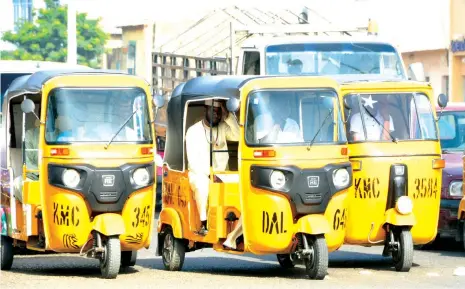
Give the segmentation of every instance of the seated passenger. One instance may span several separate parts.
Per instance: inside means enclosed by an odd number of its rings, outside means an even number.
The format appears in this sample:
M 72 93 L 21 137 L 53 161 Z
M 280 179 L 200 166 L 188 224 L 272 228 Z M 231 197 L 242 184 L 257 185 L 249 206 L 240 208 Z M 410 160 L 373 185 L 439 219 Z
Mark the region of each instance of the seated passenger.
M 380 96 L 379 101 L 373 100 L 371 95 L 368 97 L 361 97 L 362 102 L 365 107 L 369 106 L 371 110 L 367 108 L 370 113 L 366 111 L 362 114 L 364 118 L 364 123 L 366 128 L 367 138 L 366 140 L 370 140 L 374 141 L 379 140 L 391 140 L 389 133 L 395 131 L 393 120 L 388 111 L 388 102 L 386 98 Z M 362 120 L 359 111 L 351 116 L 350 125 L 350 132 L 352 136 L 351 139 L 355 141 L 361 140 L 365 140 L 364 131 Z M 377 106 L 373 104 L 378 103 Z
M 264 105 L 266 111 L 264 112 L 255 119 L 254 126 L 254 130 L 256 134 L 256 139 L 257 143 L 287 143 L 304 142 L 300 128 L 296 121 L 289 117 L 291 113 L 289 99 L 277 96 L 270 98 L 270 94 L 263 94 L 262 99 L 266 105 Z
M 205 103 L 205 118 L 193 125 L 187 130 L 186 137 L 186 146 L 189 174 L 189 181 L 192 189 L 195 194 L 196 203 L 202 225 L 199 234 L 203 235 L 207 235 L 207 210 L 209 190 L 210 160 L 210 144 L 213 140 L 213 150 L 228 150 L 227 141 L 238 141 L 240 134 L 240 128 L 233 115 L 228 112 L 225 108 L 224 102 L 208 100 Z M 213 153 L 213 171 L 222 171 L 226 170 L 229 159 L 229 153 Z M 213 129 L 212 135 L 214 135 L 210 141 L 210 129 Z M 211 119 L 211 106 L 213 106 L 213 114 Z M 212 122 L 214 128 L 210 128 L 210 121 Z

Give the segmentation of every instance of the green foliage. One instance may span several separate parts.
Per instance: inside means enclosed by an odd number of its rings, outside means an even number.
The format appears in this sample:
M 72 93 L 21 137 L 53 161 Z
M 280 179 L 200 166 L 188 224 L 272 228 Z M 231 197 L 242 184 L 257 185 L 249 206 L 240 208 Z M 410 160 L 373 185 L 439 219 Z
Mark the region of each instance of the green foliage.
M 47 8 L 39 9 L 37 18 L 34 23 L 26 22 L 17 23 L 18 27 L 17 32 L 9 31 L 3 34 L 2 40 L 13 44 L 18 48 L 14 51 L 1 51 L 1 59 L 10 60 L 34 60 L 45 61 L 66 62 L 67 58 L 67 7 L 58 5 L 52 0 L 45 0 Z M 109 37 L 100 26 L 100 19 L 92 20 L 87 18 L 87 13 L 78 13 L 76 18 L 77 30 L 77 44 L 78 64 L 80 64 L 96 68 L 100 67 L 100 57 L 105 51 L 104 46 Z

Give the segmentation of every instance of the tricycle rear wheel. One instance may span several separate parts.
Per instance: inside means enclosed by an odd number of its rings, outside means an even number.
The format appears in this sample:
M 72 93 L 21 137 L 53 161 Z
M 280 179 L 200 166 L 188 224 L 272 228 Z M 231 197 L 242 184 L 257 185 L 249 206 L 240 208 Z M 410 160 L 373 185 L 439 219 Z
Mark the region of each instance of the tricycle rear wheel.
M 311 254 L 305 258 L 306 273 L 310 279 L 323 280 L 327 274 L 328 262 L 329 264 L 328 255 L 328 248 L 325 239 L 323 235 L 317 236 L 310 236 L 306 235 L 307 240 Z
M 183 265 L 185 257 L 186 246 L 184 245 L 183 241 L 174 237 L 172 230 L 169 226 L 164 230 L 163 237 L 162 258 L 165 269 L 171 271 L 180 271 Z
M 2 235 L 1 238 L 1 270 L 9 270 L 11 269 L 14 257 L 13 250 L 13 244 L 12 239 L 7 236 Z
M 409 228 L 404 227 L 394 233 L 395 240 L 398 244 L 397 250 L 393 252 L 393 259 L 396 271 L 403 272 L 409 272 L 410 269 L 413 263 L 413 241 L 411 233 Z
M 102 277 L 106 279 L 115 279 L 120 270 L 121 258 L 121 246 L 120 241 L 118 236 L 112 236 L 107 238 L 106 242 L 104 244 L 104 252 L 102 257 L 100 260 L 100 265 Z
M 133 250 L 135 251 L 122 251 L 121 254 L 121 267 L 130 267 L 135 266 L 137 259 L 137 251 Z
M 282 268 L 289 269 L 294 268 L 295 266 L 295 265 L 291 258 L 290 254 L 277 254 L 277 257 L 278 261 Z

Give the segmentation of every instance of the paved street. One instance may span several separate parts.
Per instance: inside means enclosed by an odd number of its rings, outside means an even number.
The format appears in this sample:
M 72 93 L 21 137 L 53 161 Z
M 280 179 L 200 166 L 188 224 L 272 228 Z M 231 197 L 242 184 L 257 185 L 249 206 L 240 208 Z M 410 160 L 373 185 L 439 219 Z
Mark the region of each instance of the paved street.
M 381 256 L 382 247 L 365 248 L 352 246 L 344 246 L 338 251 L 330 254 L 330 267 L 326 279 L 322 281 L 306 280 L 303 266 L 288 271 L 281 269 L 274 256 L 257 256 L 249 255 L 241 256 L 222 254 L 207 249 L 186 254 L 183 272 L 170 272 L 164 271 L 161 257 L 155 257 L 154 246 L 148 250 L 139 251 L 137 265 L 120 273 L 116 280 L 104 280 L 99 278 L 98 261 L 68 255 L 16 256 L 11 272 L 0 272 L 1 288 L 61 288 L 183 288 L 299 288 L 299 286 L 317 286 L 323 288 L 465 288 L 465 276 L 454 276 L 462 267 L 465 271 L 465 253 L 449 242 L 441 242 L 440 247 L 448 248 L 448 251 L 438 249 L 415 251 L 413 267 L 409 273 L 397 273 L 390 265 L 390 260 Z

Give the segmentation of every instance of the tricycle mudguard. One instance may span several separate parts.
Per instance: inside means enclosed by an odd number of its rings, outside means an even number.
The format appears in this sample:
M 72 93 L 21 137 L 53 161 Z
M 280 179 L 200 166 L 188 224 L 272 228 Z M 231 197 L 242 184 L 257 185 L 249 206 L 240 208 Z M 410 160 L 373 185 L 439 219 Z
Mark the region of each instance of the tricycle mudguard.
M 93 221 L 92 225 L 92 229 L 106 236 L 121 235 L 125 233 L 125 227 L 123 219 L 121 215 L 113 213 L 105 213 L 96 216 Z
M 330 231 L 330 227 L 326 218 L 322 215 L 318 214 L 313 214 L 315 215 L 307 215 L 303 217 L 302 217 L 298 220 L 295 228 L 295 232 L 298 233 L 303 233 L 313 235 L 325 234 L 329 232 Z
M 172 208 L 163 208 L 161 212 L 160 212 L 158 224 L 158 232 L 161 233 L 161 230 L 163 225 L 167 225 L 171 226 L 173 234 L 175 238 L 182 239 L 182 226 L 180 218 L 177 212 Z
M 393 208 L 389 209 L 385 212 L 385 223 L 387 223 L 396 226 L 414 226 L 416 223 L 415 217 L 413 213 L 407 214 L 408 215 L 403 215 L 397 212 L 396 209 Z

